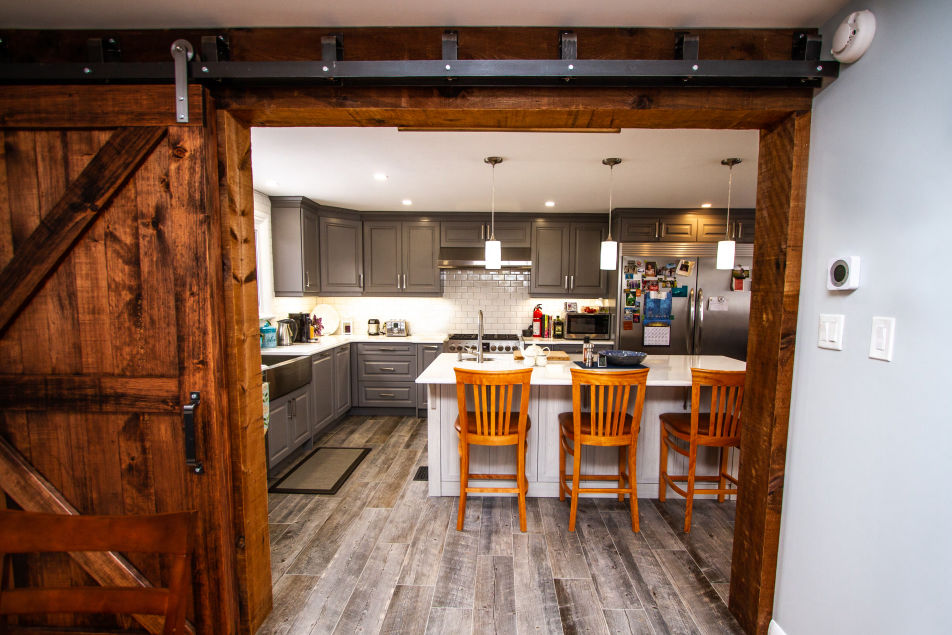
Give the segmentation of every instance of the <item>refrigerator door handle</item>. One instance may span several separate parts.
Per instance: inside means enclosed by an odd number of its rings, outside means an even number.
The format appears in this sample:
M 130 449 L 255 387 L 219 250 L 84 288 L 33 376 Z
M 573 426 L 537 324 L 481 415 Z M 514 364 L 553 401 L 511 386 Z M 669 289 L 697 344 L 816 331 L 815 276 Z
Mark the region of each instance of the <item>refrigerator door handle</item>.
M 703 329 L 704 315 L 703 293 L 703 289 L 698 289 L 698 325 L 697 329 L 696 354 L 701 354 Z
M 694 293 L 693 287 L 689 292 L 688 298 L 689 316 L 686 322 L 686 330 L 685 334 L 686 340 L 686 350 L 688 354 L 693 354 L 692 338 L 693 332 L 695 314 Z

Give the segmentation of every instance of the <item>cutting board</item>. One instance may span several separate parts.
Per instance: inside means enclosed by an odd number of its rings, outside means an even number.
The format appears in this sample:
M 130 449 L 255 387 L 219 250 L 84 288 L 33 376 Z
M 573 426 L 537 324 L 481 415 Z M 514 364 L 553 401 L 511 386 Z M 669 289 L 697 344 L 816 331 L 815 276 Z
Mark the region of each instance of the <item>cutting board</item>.
M 570 361 L 569 355 L 564 351 L 551 351 L 545 356 L 551 361 Z M 514 360 L 523 360 L 524 356 L 520 350 L 516 350 L 513 354 Z

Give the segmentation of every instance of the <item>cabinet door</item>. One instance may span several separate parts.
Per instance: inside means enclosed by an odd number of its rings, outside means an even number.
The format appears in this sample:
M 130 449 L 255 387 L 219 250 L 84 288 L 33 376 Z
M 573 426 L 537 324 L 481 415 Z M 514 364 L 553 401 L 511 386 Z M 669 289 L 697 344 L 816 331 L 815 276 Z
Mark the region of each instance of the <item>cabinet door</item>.
M 527 221 L 500 221 L 497 217 L 494 232 L 496 239 L 500 241 L 504 247 L 527 248 L 531 246 L 531 223 Z
M 532 265 L 530 279 L 530 295 L 554 295 L 565 296 L 568 292 L 568 282 L 570 235 L 570 223 L 535 221 L 532 225 Z
M 607 227 L 599 224 L 589 224 L 577 223 L 572 225 L 571 232 L 571 253 L 573 258 L 570 272 L 569 295 L 573 297 L 602 297 L 607 295 L 607 272 L 600 269 L 600 257 L 601 243 L 607 232 Z
M 731 223 L 733 228 L 732 235 L 734 240 L 739 243 L 754 243 L 755 230 L 755 215 L 752 211 L 747 213 L 731 214 Z
M 695 242 L 697 239 L 697 231 L 696 218 L 691 214 L 675 214 L 665 216 L 661 218 L 660 229 L 660 236 L 659 240 L 663 242 Z
M 660 236 L 660 220 L 656 217 L 626 217 L 622 216 L 618 222 L 618 229 L 613 238 L 620 242 L 653 242 L 658 240 Z
M 422 344 L 418 346 L 418 367 L 417 377 L 442 353 L 442 346 L 435 344 Z M 418 408 L 427 408 L 428 404 L 428 395 L 427 386 L 422 384 L 418 386 Z
M 440 234 L 440 247 L 481 247 L 487 238 L 486 231 L 488 219 L 484 220 L 460 221 L 445 221 L 441 223 Z
M 363 239 L 361 222 L 355 219 L 322 217 L 320 219 L 320 279 L 322 295 L 330 296 L 341 295 L 356 295 L 362 293 L 363 261 L 363 253 L 362 249 Z
M 726 216 L 722 215 L 703 215 L 697 217 L 697 242 L 715 242 L 725 240 L 728 235 L 727 229 Z
M 332 351 L 317 354 L 312 357 L 312 369 L 311 388 L 312 402 L 311 406 L 313 423 L 312 432 L 316 432 L 328 424 L 334 417 L 334 389 L 335 385 L 334 368 L 334 356 Z
M 290 399 L 289 404 L 292 408 L 291 415 L 289 419 L 290 425 L 290 446 L 292 449 L 297 447 L 309 439 L 311 434 L 311 427 L 310 423 L 311 419 L 309 411 L 310 391 L 306 389 Z
M 304 286 L 303 295 L 317 295 L 320 291 L 319 252 L 320 247 L 319 232 L 319 221 L 318 216 L 306 209 L 302 209 L 302 243 L 304 274 Z
M 334 367 L 335 385 L 334 391 L 335 397 L 335 419 L 345 414 L 351 408 L 351 382 L 350 361 L 351 357 L 349 345 L 345 345 L 335 349 L 335 363 Z
M 270 410 L 270 423 L 267 435 L 269 466 L 273 466 L 288 454 L 290 450 L 289 438 L 290 428 L 289 416 L 290 412 L 287 399 L 280 399 L 271 403 Z
M 413 221 L 403 223 L 402 233 L 403 241 L 403 281 L 402 288 L 405 293 L 416 293 L 437 294 L 441 292 L 440 274 L 437 263 L 439 253 L 440 233 L 440 224 L 432 221 Z
M 398 221 L 365 221 L 363 225 L 364 241 L 364 273 L 365 279 L 364 292 L 369 294 L 378 293 L 394 294 L 401 291 L 402 279 L 402 224 Z

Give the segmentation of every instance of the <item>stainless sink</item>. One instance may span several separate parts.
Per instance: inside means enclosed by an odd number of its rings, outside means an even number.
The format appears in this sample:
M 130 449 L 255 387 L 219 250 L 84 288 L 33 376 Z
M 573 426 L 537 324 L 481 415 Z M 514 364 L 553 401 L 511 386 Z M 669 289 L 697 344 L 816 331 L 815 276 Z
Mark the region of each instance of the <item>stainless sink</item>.
M 312 366 L 310 355 L 273 354 L 262 351 L 263 380 L 269 383 L 270 400 L 274 400 L 310 383 Z

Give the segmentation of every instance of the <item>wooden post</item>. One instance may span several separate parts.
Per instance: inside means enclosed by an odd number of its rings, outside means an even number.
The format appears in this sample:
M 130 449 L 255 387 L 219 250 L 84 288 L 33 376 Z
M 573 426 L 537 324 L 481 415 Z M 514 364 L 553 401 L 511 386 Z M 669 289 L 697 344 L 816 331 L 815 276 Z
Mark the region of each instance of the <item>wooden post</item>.
M 748 633 L 766 633 L 772 612 L 775 583 L 786 448 L 800 282 L 804 209 L 810 129 L 810 113 L 792 113 L 775 128 L 760 131 L 755 247 L 753 266 L 755 277 L 751 303 L 745 400 L 743 409 L 736 526 L 734 535 L 729 607 Z

